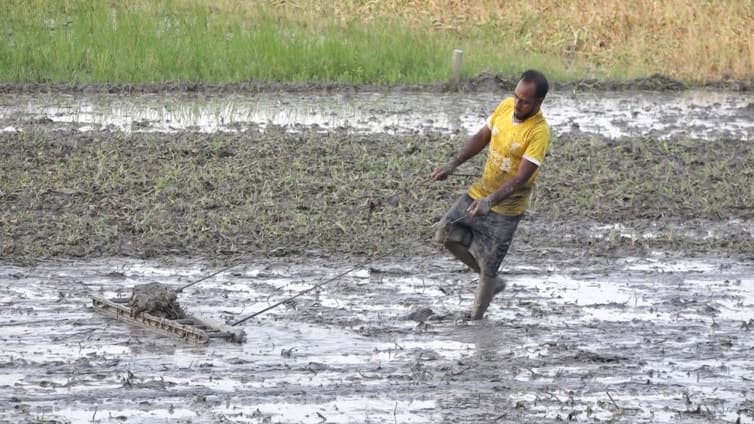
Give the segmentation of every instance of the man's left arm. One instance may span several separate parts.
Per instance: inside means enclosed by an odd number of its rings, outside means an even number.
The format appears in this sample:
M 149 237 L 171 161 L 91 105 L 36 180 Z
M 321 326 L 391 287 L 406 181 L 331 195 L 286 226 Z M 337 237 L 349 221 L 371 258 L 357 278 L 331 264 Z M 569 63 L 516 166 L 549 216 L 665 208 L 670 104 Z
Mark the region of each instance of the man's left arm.
M 470 216 L 483 216 L 488 214 L 493 206 L 503 201 L 518 189 L 522 187 L 531 177 L 535 173 L 539 166 L 524 157 L 520 163 L 518 170 L 514 178 L 508 181 L 500 188 L 488 196 L 478 200 L 474 200 L 468 208 L 468 212 Z

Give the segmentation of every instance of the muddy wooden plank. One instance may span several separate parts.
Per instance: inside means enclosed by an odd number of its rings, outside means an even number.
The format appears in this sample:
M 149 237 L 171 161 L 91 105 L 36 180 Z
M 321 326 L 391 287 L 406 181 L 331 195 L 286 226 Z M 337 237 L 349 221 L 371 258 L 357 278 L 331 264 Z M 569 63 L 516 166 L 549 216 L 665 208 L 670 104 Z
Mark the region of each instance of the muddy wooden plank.
M 168 336 L 178 338 L 188 343 L 197 344 L 208 344 L 209 338 L 205 332 L 190 325 L 182 324 L 172 320 L 156 317 L 146 313 L 142 313 L 135 317 L 131 316 L 131 309 L 102 297 L 91 295 L 94 309 L 118 320 Z
M 148 313 L 141 313 L 137 317 L 132 316 L 132 309 L 116 299 L 108 299 L 91 294 L 94 308 L 103 313 L 124 322 L 154 331 L 160 334 L 176 337 L 193 344 L 207 344 L 210 338 L 220 339 L 235 343 L 243 343 L 245 339 L 245 332 L 222 323 L 202 319 L 189 315 L 185 318 L 174 320 L 154 316 Z

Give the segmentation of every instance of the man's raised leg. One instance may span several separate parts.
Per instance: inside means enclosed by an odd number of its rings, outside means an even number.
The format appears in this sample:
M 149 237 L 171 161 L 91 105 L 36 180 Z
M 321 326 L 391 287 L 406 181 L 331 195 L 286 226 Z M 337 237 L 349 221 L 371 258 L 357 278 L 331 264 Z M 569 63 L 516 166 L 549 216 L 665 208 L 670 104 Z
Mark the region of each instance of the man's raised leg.
M 469 251 L 469 247 L 472 239 L 472 234 L 470 230 L 462 225 L 453 224 L 443 225 L 437 232 L 435 236 L 435 242 L 441 244 L 457 258 L 476 272 L 480 271 L 477 261 Z

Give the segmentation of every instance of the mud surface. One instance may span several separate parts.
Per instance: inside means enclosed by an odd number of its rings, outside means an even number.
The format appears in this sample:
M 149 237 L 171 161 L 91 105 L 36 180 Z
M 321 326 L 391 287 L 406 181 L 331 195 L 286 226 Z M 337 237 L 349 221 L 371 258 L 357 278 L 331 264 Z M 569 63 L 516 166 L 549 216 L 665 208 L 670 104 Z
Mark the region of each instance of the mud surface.
M 274 86 L 239 91 L 184 87 L 166 95 L 167 87 L 42 89 L 0 88 L 0 253 L 0 422 L 344 422 L 618 422 L 633 423 L 754 422 L 754 377 L 752 332 L 754 328 L 754 112 L 751 92 L 676 91 L 582 92 L 578 85 L 547 98 L 555 139 L 542 170 L 534 206 L 523 220 L 503 265 L 509 288 L 492 303 L 485 321 L 471 324 L 463 319 L 472 303 L 476 277 L 429 243 L 438 219 L 479 172 L 481 161 L 464 164 L 458 175 L 439 185 L 427 181 L 432 168 L 453 154 L 505 93 L 495 79 L 478 81 L 473 95 L 420 90 L 314 87 L 278 92 Z M 241 265 L 186 290 L 175 300 L 189 313 L 229 323 L 345 272 L 345 276 L 243 324 L 248 343 L 191 347 L 105 318 L 91 309 L 88 294 L 128 299 L 136 286 L 156 281 L 174 290 L 232 262 Z
M 141 93 L 164 93 L 197 92 L 213 94 L 295 92 L 329 91 L 327 92 L 370 91 L 439 92 L 460 91 L 475 93 L 500 90 L 513 91 L 518 79 L 485 72 L 463 81 L 457 87 L 446 83 L 433 83 L 409 85 L 378 85 L 325 82 L 277 82 L 253 81 L 219 84 L 188 82 L 166 82 L 147 84 L 80 83 L 0 83 L 0 93 L 16 94 L 21 93 L 40 93 L 61 92 L 74 94 L 81 93 L 114 93 L 130 95 Z M 573 91 L 631 91 L 635 90 L 668 91 L 681 91 L 691 89 L 703 89 L 748 92 L 754 91 L 754 80 L 737 80 L 726 78 L 704 84 L 690 85 L 660 74 L 655 74 L 648 77 L 617 81 L 594 79 L 588 79 L 565 82 L 550 81 L 554 90 Z
M 243 345 L 218 342 L 205 347 L 190 347 L 110 319 L 92 310 L 87 295 L 93 293 L 110 297 L 127 297 L 133 286 L 157 279 L 175 288 L 214 270 L 209 266 L 178 259 L 171 263 L 118 260 L 60 262 L 29 267 L 7 266 L 0 267 L 0 299 L 3 309 L 0 337 L 0 422 L 300 422 L 309 423 L 332 422 L 592 422 L 659 423 L 754 422 L 754 366 L 750 360 L 754 344 L 754 265 L 721 258 L 695 260 L 658 254 L 642 258 L 546 260 L 513 250 L 504 269 L 509 288 L 492 304 L 486 320 L 473 324 L 452 318 L 468 310 L 473 298 L 474 276 L 443 255 L 432 258 L 388 259 L 357 267 L 343 278 L 243 324 L 249 341 Z M 353 262 L 291 258 L 284 260 L 250 260 L 178 295 L 189 312 L 219 320 L 234 320 L 352 268 Z M 409 314 L 430 308 L 439 319 L 426 314 Z
M 281 255 L 326 252 L 338 255 L 391 254 L 400 256 L 433 252 L 430 241 L 436 225 L 450 204 L 471 184 L 481 168 L 481 158 L 459 168 L 459 175 L 438 184 L 428 180 L 433 167 L 451 157 L 466 137 L 355 135 L 345 132 L 292 134 L 282 129 L 238 134 L 182 132 L 177 134 L 58 131 L 42 128 L 16 133 L 0 133 L 0 202 L 0 256 L 27 262 L 53 257 L 131 256 L 158 257 L 166 254 L 225 258 L 245 254 Z M 738 140 L 679 140 L 672 143 L 638 138 L 615 141 L 597 136 L 559 136 L 541 172 L 536 201 L 519 228 L 516 241 L 522 249 L 539 251 L 545 257 L 566 248 L 578 248 L 590 255 L 642 254 L 659 249 L 696 255 L 717 252 L 751 257 L 754 247 L 754 144 Z

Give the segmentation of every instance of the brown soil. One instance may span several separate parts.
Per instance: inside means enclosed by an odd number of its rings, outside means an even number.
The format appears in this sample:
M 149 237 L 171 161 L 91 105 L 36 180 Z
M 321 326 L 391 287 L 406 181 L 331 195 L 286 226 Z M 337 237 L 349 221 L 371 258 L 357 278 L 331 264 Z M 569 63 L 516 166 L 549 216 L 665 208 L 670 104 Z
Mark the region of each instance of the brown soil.
M 37 126 L 21 133 L 0 133 L 0 154 L 3 158 L 0 222 L 0 256 L 10 260 L 31 260 L 53 257 L 199 255 L 213 257 L 252 254 L 276 255 L 307 252 L 342 254 L 396 254 L 433 251 L 430 239 L 435 225 L 451 202 L 474 180 L 470 177 L 454 177 L 443 183 L 431 183 L 428 177 L 433 166 L 449 157 L 464 140 L 425 136 L 351 135 L 343 133 L 301 135 L 272 130 L 239 134 L 126 134 L 105 132 L 47 131 Z M 754 145 L 729 141 L 659 143 L 641 139 L 615 141 L 577 134 L 556 139 L 551 154 L 541 174 L 537 202 L 521 224 L 515 243 L 523 248 L 554 252 L 561 248 L 578 247 L 599 255 L 662 249 L 692 253 L 719 252 L 750 254 L 754 249 L 751 232 L 754 194 L 751 184 Z M 481 163 L 471 163 L 460 172 L 475 173 Z
M 434 165 L 444 162 L 464 139 L 427 136 L 351 135 L 344 131 L 327 134 L 292 134 L 272 129 L 235 134 L 205 134 L 188 132 L 170 134 L 52 131 L 39 124 L 18 133 L 0 133 L 1 177 L 0 256 L 10 260 L 31 260 L 55 257 L 196 255 L 216 257 L 251 254 L 275 255 L 310 252 L 337 254 L 410 254 L 435 251 L 430 242 L 433 227 L 453 200 L 474 180 L 461 175 L 442 183 L 432 183 L 428 177 Z M 663 143 L 640 139 L 614 141 L 576 134 L 555 139 L 551 154 L 542 170 L 536 203 L 519 228 L 515 243 L 521 248 L 553 252 L 574 246 L 596 255 L 620 255 L 658 249 L 697 254 L 716 252 L 750 255 L 754 248 L 751 232 L 754 215 L 754 190 L 750 183 L 754 166 L 754 145 L 726 140 Z M 475 174 L 482 164 L 478 161 L 464 166 L 460 173 Z
M 249 81 L 221 84 L 213 84 L 175 81 L 150 84 L 74 83 L 52 83 L 48 84 L 28 83 L 0 83 L 0 93 L 47 93 L 51 92 L 72 93 L 162 93 L 199 92 L 209 94 L 254 93 L 273 93 L 277 91 L 298 92 L 325 91 L 339 92 L 348 91 L 421 91 L 438 92 L 458 90 L 470 92 L 494 91 L 498 90 L 509 92 L 515 87 L 516 79 L 489 73 L 483 73 L 465 81 L 455 87 L 445 82 L 409 85 L 396 85 L 392 86 L 327 82 L 310 82 L 300 83 Z M 699 85 L 690 84 L 658 74 L 649 77 L 620 81 L 589 79 L 567 82 L 552 81 L 553 89 L 564 91 L 580 90 L 578 91 L 593 90 L 597 91 L 644 90 L 662 91 L 671 90 L 683 90 L 691 88 L 705 88 L 738 91 L 754 91 L 754 81 L 723 79 Z

